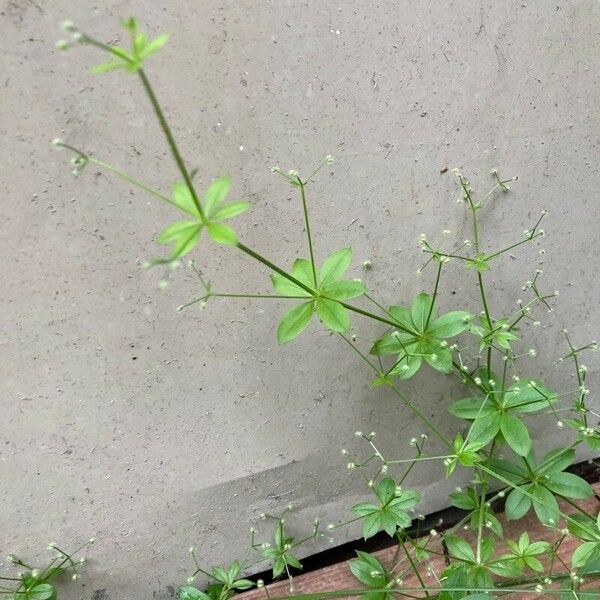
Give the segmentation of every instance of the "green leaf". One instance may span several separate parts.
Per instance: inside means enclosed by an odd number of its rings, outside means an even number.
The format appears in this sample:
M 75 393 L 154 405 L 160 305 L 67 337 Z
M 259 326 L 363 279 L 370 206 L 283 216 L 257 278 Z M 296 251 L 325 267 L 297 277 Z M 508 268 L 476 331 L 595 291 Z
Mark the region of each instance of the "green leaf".
M 385 510 L 392 518 L 394 522 L 394 526 L 392 532 L 389 534 L 393 536 L 397 527 L 404 529 L 409 527 L 412 523 L 412 519 L 408 513 L 404 510 L 399 507 L 395 506 L 392 502 Z
M 528 383 L 522 382 L 513 385 L 506 391 L 505 398 L 505 406 L 515 411 L 527 413 L 534 412 L 548 408 L 549 405 L 557 399 L 557 394 L 547 389 L 540 383 L 536 381 L 532 381 Z
M 390 374 L 396 375 L 403 380 L 408 379 L 414 375 L 419 369 L 422 363 L 422 358 L 419 356 L 405 355 L 402 357 L 399 356 L 398 362 L 390 372 Z
M 178 240 L 183 234 L 184 238 L 190 231 L 199 229 L 200 225 L 198 221 L 176 221 L 167 226 L 164 230 L 161 231 L 157 237 L 157 241 L 163 244 Z
M 89 69 L 91 73 L 99 74 L 113 71 L 123 67 L 122 63 L 114 61 L 111 61 L 103 63 L 94 66 Z
M 344 280 L 340 281 L 334 281 L 321 286 L 322 292 L 329 298 L 341 301 L 359 297 L 367 291 L 366 290 L 363 284 L 357 281 L 349 280 Z
M 215 210 L 212 216 L 212 220 L 229 219 L 237 216 L 245 212 L 251 207 L 249 202 L 242 201 L 227 204 Z
M 192 586 L 180 586 L 177 591 L 177 600 L 212 600 L 210 596 L 203 592 Z
M 547 489 L 541 485 L 537 484 L 531 484 L 530 491 L 533 497 L 533 503 L 534 509 L 541 523 L 548 525 L 557 525 L 559 520 L 560 514 L 558 504 L 553 494 Z
M 428 326 L 428 329 L 433 337 L 438 338 L 446 338 L 455 336 L 463 332 L 469 327 L 471 315 L 465 311 L 452 311 L 441 316 Z
M 500 429 L 501 419 L 501 415 L 497 412 L 492 412 L 494 413 L 481 414 L 474 420 L 468 436 L 470 442 L 478 444 L 482 447 L 493 439 L 498 433 Z
M 285 313 L 279 324 L 277 335 L 279 344 L 287 343 L 296 337 L 306 328 L 310 321 L 314 309 L 313 300 L 296 306 Z
M 231 227 L 223 223 L 209 222 L 207 225 L 207 229 L 209 234 L 214 241 L 220 244 L 227 245 L 235 245 L 238 240 L 237 236 Z
M 292 275 L 297 279 L 312 289 L 315 287 L 313 275 L 312 266 L 310 261 L 305 259 L 296 259 L 292 267 Z
M 273 570 L 273 577 L 275 578 L 279 576 L 284 572 L 286 563 L 283 557 L 284 556 L 280 556 L 274 561 L 272 572 Z
M 585 515 L 577 513 L 570 515 L 570 519 L 567 521 L 567 525 L 570 532 L 579 539 L 587 541 L 600 541 L 600 537 L 596 522 Z
M 449 495 L 453 506 L 465 510 L 471 511 L 475 509 L 478 505 L 477 501 L 470 492 L 473 490 L 469 489 L 469 491 L 456 491 Z
M 521 456 L 526 456 L 531 449 L 531 439 L 527 428 L 521 420 L 515 416 L 505 412 L 501 417 L 500 422 L 500 429 L 508 445 L 512 448 L 514 452 Z
M 354 505 L 350 510 L 359 516 L 363 517 L 378 511 L 380 510 L 380 508 L 371 503 L 364 502 Z
M 465 591 L 455 591 L 458 590 L 464 590 L 468 585 L 468 577 L 466 567 L 462 564 L 458 564 L 454 563 L 444 570 L 442 574 L 443 587 L 444 591 L 439 595 L 439 600 L 460 600 L 464 598 Z
M 505 484 L 507 480 L 512 483 L 516 483 L 520 482 L 527 477 L 529 472 L 525 467 L 520 464 L 515 464 L 502 459 L 494 458 L 489 462 L 489 465 L 494 471 L 497 476 L 498 480 Z
M 553 492 L 569 498 L 586 499 L 593 495 L 593 491 L 590 485 L 582 478 L 571 473 L 563 472 L 553 472 L 547 474 L 548 479 L 543 482 L 543 485 Z
M 390 511 L 386 509 L 388 508 L 380 510 L 380 526 L 388 535 L 392 537 L 395 535 L 397 528 L 396 516 Z M 407 523 L 403 516 L 399 517 L 403 523 Z M 409 523 L 410 525 L 410 518 Z
M 443 538 L 449 551 L 450 555 L 460 560 L 471 562 L 475 562 L 475 556 L 471 547 L 467 541 L 461 537 L 454 535 L 445 535 Z
M 532 505 L 532 499 L 522 491 L 529 491 L 530 485 L 528 484 L 514 489 L 508 494 L 505 505 L 505 513 L 508 520 L 516 520 L 521 518 L 528 512 Z
M 222 567 L 216 566 L 212 568 L 212 574 L 215 579 L 220 582 L 224 584 L 226 584 L 229 582 L 229 578 L 228 574 Z
M 285 559 L 288 565 L 295 568 L 300 569 L 304 568 L 303 567 L 297 557 L 292 554 L 286 551 L 285 555 Z
M 350 327 L 350 320 L 349 311 L 338 302 L 333 300 L 329 300 L 322 297 L 319 297 L 316 302 L 316 309 L 319 317 L 328 329 L 338 332 L 346 332 Z
M 232 584 L 232 588 L 239 590 L 246 590 L 251 588 L 256 584 L 252 581 L 247 579 L 242 579 L 238 580 L 235 580 Z
M 363 519 L 363 536 L 366 541 L 368 539 L 377 533 L 382 529 L 381 514 L 381 509 L 376 512 L 368 515 Z
M 421 332 L 425 331 L 425 325 L 430 314 L 431 313 L 430 319 L 435 319 L 435 314 L 433 310 L 431 310 L 433 300 L 432 296 L 426 293 L 420 293 L 415 299 L 411 308 L 411 316 L 413 324 L 417 331 Z
M 200 237 L 201 224 L 199 222 L 187 221 L 178 221 L 169 225 L 158 235 L 157 240 L 160 243 L 173 243 L 171 251 L 171 261 L 187 254 L 197 245 Z
M 396 490 L 396 484 L 394 480 L 390 477 L 385 477 L 375 486 L 374 491 L 377 496 L 382 504 L 383 505 L 387 504 L 394 498 Z
M 412 490 L 402 490 L 399 494 L 396 491 L 396 497 L 389 502 L 389 506 L 395 508 L 408 509 L 412 508 L 421 501 L 421 495 L 418 491 Z
M 491 572 L 502 577 L 517 577 L 522 574 L 522 570 L 517 565 L 513 556 L 509 558 L 496 560 L 491 562 L 486 565 Z
M 373 556 L 367 553 L 361 551 L 357 551 L 358 558 L 352 560 L 348 562 L 350 570 L 356 579 L 369 587 L 378 588 L 384 587 L 389 580 L 385 567 Z
M 571 449 L 567 450 L 564 448 L 557 448 L 547 453 L 543 458 L 537 470 L 538 473 L 546 473 L 548 474 L 556 472 L 561 472 L 572 464 L 575 458 L 575 451 Z
M 443 373 L 449 373 L 452 368 L 452 356 L 451 351 L 447 348 L 432 344 L 427 344 L 422 349 L 424 355 L 423 357 L 426 362 L 435 369 Z
M 352 248 L 343 248 L 343 249 L 336 251 L 325 260 L 320 270 L 320 277 L 321 285 L 324 286 L 329 283 L 338 279 L 341 275 L 347 271 L 351 263 L 352 257 Z
M 155 53 L 159 50 L 165 45 L 169 38 L 169 34 L 162 34 L 155 38 L 149 43 L 147 43 L 139 53 L 139 57 L 143 59 L 148 57 Z
M 182 210 L 196 217 L 200 216 L 192 195 L 187 185 L 183 182 L 175 182 L 172 187 L 173 203 Z
M 600 550 L 600 546 L 598 542 L 586 542 L 575 550 L 572 556 L 572 565 L 577 568 L 583 566 L 598 556 Z
M 275 289 L 278 293 L 284 296 L 299 296 L 310 297 L 310 294 L 285 277 L 277 273 L 272 273 L 271 278 L 272 282 Z
M 209 219 L 212 217 L 213 213 L 220 205 L 227 195 L 230 185 L 230 176 L 223 176 L 214 180 L 209 186 L 205 193 L 204 202 L 204 210 L 206 215 Z
M 416 347 L 416 340 L 414 336 L 394 330 L 386 333 L 374 343 L 370 351 L 371 354 L 383 356 L 396 353 L 404 353 L 405 349 L 410 350 Z
M 413 331 L 414 327 L 412 320 L 411 313 L 410 309 L 399 306 L 390 306 L 388 310 L 389 313 L 398 324 L 403 328 Z
M 46 583 L 41 583 L 32 588 L 27 591 L 26 596 L 27 600 L 48 600 L 52 599 L 55 595 L 56 591 L 54 586 L 50 584 Z
M 475 419 L 480 415 L 488 415 L 497 411 L 493 403 L 490 401 L 480 397 L 473 397 L 469 398 L 465 398 L 452 403 L 449 408 L 449 412 L 456 417 L 467 419 Z

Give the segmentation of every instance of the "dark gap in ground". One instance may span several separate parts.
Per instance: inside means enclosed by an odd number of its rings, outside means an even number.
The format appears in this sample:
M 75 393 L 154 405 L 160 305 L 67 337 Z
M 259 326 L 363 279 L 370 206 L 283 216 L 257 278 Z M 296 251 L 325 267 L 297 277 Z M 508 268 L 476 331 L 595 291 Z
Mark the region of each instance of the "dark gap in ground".
M 302 559 L 303 570 L 291 569 L 292 575 L 299 575 L 311 572 L 355 558 L 357 550 L 371 553 L 391 547 L 396 545 L 393 539 L 383 532 L 380 533 L 366 541 L 361 538 L 315 554 Z M 469 512 L 453 507 L 449 507 L 427 515 L 424 520 L 419 521 L 417 526 L 406 531 L 409 536 L 415 538 L 422 536 L 434 528 L 440 531 L 451 527 L 457 523 L 466 516 Z M 600 482 L 600 463 L 595 459 L 581 462 L 573 465 L 566 470 L 583 478 L 591 484 Z M 273 582 L 272 571 L 270 570 L 246 577 L 255 582 L 260 579 L 267 585 Z M 497 500 L 493 506 L 496 512 L 501 512 L 503 508 L 503 500 Z M 439 525 L 441 519 L 443 524 Z

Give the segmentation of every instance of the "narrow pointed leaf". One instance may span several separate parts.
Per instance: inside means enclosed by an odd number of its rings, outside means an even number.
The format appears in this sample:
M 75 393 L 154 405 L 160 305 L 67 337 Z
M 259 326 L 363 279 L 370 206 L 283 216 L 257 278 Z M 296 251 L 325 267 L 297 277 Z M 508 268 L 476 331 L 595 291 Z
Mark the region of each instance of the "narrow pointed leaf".
M 412 321 L 417 331 L 421 332 L 425 330 L 425 325 L 429 316 L 430 322 L 436 318 L 435 311 L 431 310 L 433 300 L 432 296 L 426 293 L 420 293 L 415 299 L 411 308 L 411 315 Z
M 220 244 L 227 245 L 235 245 L 238 240 L 237 236 L 231 227 L 223 223 L 211 222 L 207 224 L 207 229 L 209 234 L 214 241 Z
M 521 420 L 515 416 L 509 413 L 504 413 L 501 418 L 500 423 L 500 428 L 504 438 L 513 451 L 521 456 L 526 456 L 531 449 L 531 439 L 527 428 Z
M 366 289 L 362 283 L 352 280 L 343 280 L 341 281 L 334 281 L 322 286 L 322 292 L 329 298 L 342 301 L 358 297 L 365 293 Z
M 140 58 L 145 58 L 155 53 L 163 47 L 167 42 L 169 38 L 169 34 L 162 34 L 155 38 L 150 42 L 146 44 L 139 54 Z
M 216 179 L 211 183 L 206 191 L 204 198 L 204 210 L 208 218 L 212 217 L 213 213 L 220 205 L 226 196 L 230 186 L 230 180 L 229 176 L 223 176 Z
M 280 294 L 286 296 L 302 296 L 309 297 L 310 294 L 285 277 L 277 273 L 272 273 L 271 278 L 275 290 Z
M 316 301 L 317 309 L 317 313 L 319 317 L 328 328 L 334 331 L 344 333 L 350 328 L 350 318 L 349 311 L 338 302 L 333 300 L 329 300 L 321 297 Z
M 428 329 L 435 338 L 446 338 L 455 336 L 463 332 L 469 327 L 471 315 L 465 311 L 455 311 L 444 314 L 429 324 Z
M 212 220 L 228 219 L 240 215 L 247 211 L 250 207 L 250 203 L 245 201 L 241 202 L 236 202 L 227 204 L 220 207 L 216 209 L 212 215 Z
M 315 286 L 311 262 L 306 259 L 296 259 L 292 267 L 292 275 L 297 279 L 312 289 L 314 290 Z
M 191 193 L 187 185 L 183 182 L 176 182 L 172 188 L 173 201 L 179 208 L 195 217 L 199 217 L 199 212 L 196 206 Z
M 283 344 L 288 342 L 296 337 L 306 328 L 310 321 L 313 311 L 313 302 L 312 301 L 295 306 L 285 313 L 279 325 L 277 335 L 279 344 Z
M 521 490 L 528 491 L 530 486 L 526 485 L 521 488 L 516 488 L 511 491 L 507 497 L 505 505 L 505 513 L 508 520 L 516 520 L 521 518 L 528 512 L 532 505 L 532 501 L 530 497 L 522 492 Z
M 352 252 L 351 248 L 343 248 L 343 249 L 336 251 L 325 260 L 320 270 L 320 281 L 323 286 L 330 282 L 334 281 L 347 271 L 351 263 L 352 257 Z

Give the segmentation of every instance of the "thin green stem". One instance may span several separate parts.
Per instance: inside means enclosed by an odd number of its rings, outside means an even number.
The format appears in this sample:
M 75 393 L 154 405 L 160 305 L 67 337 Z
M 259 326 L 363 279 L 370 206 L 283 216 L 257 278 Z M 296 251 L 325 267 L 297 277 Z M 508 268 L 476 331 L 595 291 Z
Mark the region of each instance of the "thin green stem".
M 143 69 L 139 69 L 138 74 L 142 82 L 145 91 L 150 101 L 167 141 L 174 159 L 181 174 L 191 194 L 194 203 L 202 221 L 206 223 L 206 217 L 189 173 L 184 163 L 173 135 L 152 87 Z
M 309 215 L 307 205 L 304 183 L 298 178 L 302 201 L 304 218 L 307 235 L 310 256 L 313 279 L 315 290 L 318 286 L 317 278 L 315 261 L 314 256 L 312 239 L 310 226 Z
M 398 539 L 406 556 L 411 568 L 420 584 L 427 598 L 431 598 L 429 592 L 426 588 L 427 588 L 424 581 L 421 576 L 420 572 L 404 542 L 404 540 Z
M 423 330 L 426 331 L 432 314 L 434 309 L 434 307 L 437 297 L 439 284 L 443 266 L 443 264 L 440 260 L 438 267 L 432 298 L 429 309 L 425 325 Z

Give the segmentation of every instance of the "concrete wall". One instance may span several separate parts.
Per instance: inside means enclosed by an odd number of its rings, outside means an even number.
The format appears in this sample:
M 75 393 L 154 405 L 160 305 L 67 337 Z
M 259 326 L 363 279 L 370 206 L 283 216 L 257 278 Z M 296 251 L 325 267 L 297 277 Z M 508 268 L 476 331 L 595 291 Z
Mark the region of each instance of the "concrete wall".
M 462 166 L 479 190 L 487 187 L 492 166 L 522 180 L 483 213 L 485 239 L 508 245 L 547 208 L 545 256 L 530 248 L 492 272 L 495 314 L 511 308 L 540 259 L 545 268 L 544 289 L 561 291 L 560 302 L 535 333 L 539 359 L 523 365 L 562 391 L 574 388 L 572 377 L 553 363 L 562 352 L 560 329 L 567 324 L 578 343 L 596 337 L 600 318 L 596 252 L 600 242 L 598 190 L 600 8 L 595 0 L 573 2 L 456 0 L 452 2 L 124 1 L 2 0 L 2 93 L 0 105 L 3 287 L 0 338 L 2 353 L 0 444 L 0 551 L 40 556 L 50 540 L 72 546 L 94 534 L 99 538 L 82 582 L 69 587 L 63 598 L 164 599 L 190 570 L 186 547 L 195 543 L 206 561 L 230 560 L 246 548 L 247 532 L 259 512 L 298 503 L 296 534 L 307 530 L 314 516 L 340 521 L 362 491 L 359 478 L 346 471 L 340 447 L 355 448 L 354 430 L 378 430 L 381 447 L 405 456 L 409 439 L 423 429 L 393 395 L 368 388 L 368 373 L 342 343 L 315 325 L 296 343 L 278 349 L 275 340 L 276 319 L 286 304 L 216 301 L 205 311 L 175 312 L 175 307 L 200 291 L 189 271 L 176 271 L 167 290 L 157 290 L 160 271 L 144 271 L 140 264 L 157 253 L 152 236 L 173 217 L 173 211 L 91 167 L 77 182 L 70 177 L 66 154 L 52 151 L 49 141 L 57 135 L 112 161 L 166 191 L 177 175 L 136 79 L 122 74 L 95 76 L 85 70 L 103 58 L 89 48 L 61 54 L 53 48 L 65 17 L 104 39 L 117 40 L 118 17 L 136 12 L 151 33 L 170 31 L 176 35 L 148 69 L 188 159 L 204 181 L 228 171 L 234 177 L 233 195 L 253 200 L 253 212 L 237 224 L 242 239 L 282 264 L 305 252 L 298 199 L 268 168 L 274 164 L 306 171 L 327 152 L 337 159 L 310 192 L 319 257 L 352 241 L 358 266 L 368 257 L 374 266 L 365 279 L 386 302 L 406 302 L 432 281 L 414 276 L 422 260 L 415 241 L 421 231 L 440 237 L 444 228 L 466 238 L 469 230 L 450 173 L 440 174 L 442 167 Z M 269 290 L 267 272 L 235 252 L 204 245 L 195 255 L 219 290 Z M 448 380 L 424 369 L 405 389 L 450 432 L 458 425 L 444 416 L 446 404 L 462 392 Z M 450 487 L 437 466 L 416 473 L 411 482 L 429 494 L 423 512 L 444 506 Z M 474 303 L 472 276 L 455 266 L 443 283 L 445 309 Z M 541 418 L 537 435 L 545 444 L 561 442 L 552 418 Z M 356 528 L 337 531 L 336 544 L 358 536 Z M 376 335 L 376 330 L 355 318 L 359 335 Z M 590 361 L 590 382 L 597 380 L 598 362 Z

